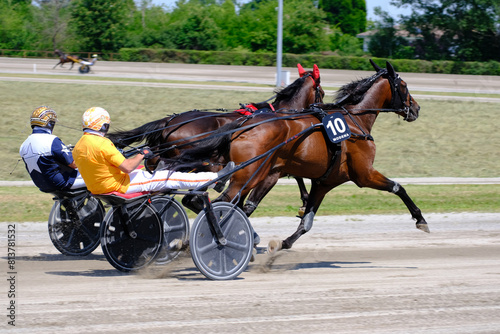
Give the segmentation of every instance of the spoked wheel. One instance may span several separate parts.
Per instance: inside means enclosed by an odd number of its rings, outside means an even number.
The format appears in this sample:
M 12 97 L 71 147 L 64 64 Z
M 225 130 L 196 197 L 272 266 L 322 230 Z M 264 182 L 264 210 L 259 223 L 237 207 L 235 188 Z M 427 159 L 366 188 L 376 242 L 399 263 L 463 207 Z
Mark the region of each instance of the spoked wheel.
M 97 199 L 91 196 L 82 196 L 81 198 L 56 200 L 49 215 L 48 224 L 48 228 L 49 236 L 55 248 L 65 255 L 76 256 L 84 256 L 93 252 L 99 244 L 100 240 L 100 227 L 105 215 L 105 210 L 101 202 Z
M 253 249 L 253 234 L 250 222 L 242 210 L 228 203 L 222 202 L 213 203 L 213 210 L 216 217 L 219 222 L 224 235 L 227 241 L 227 245 L 222 245 L 217 242 L 216 237 L 212 234 L 205 210 L 198 215 L 193 224 L 190 236 L 190 245 L 192 257 L 195 264 L 202 274 L 210 279 L 217 280 L 227 280 L 236 278 L 242 272 L 246 269 L 251 258 Z
M 166 196 L 155 196 L 152 200 L 152 204 L 158 212 L 158 215 L 163 223 L 163 240 L 162 247 L 156 260 L 156 263 L 161 265 L 169 263 L 179 255 L 181 251 L 171 246 L 171 243 L 179 241 L 186 242 L 189 236 L 189 222 L 188 217 L 184 209 L 176 199 Z
M 103 223 L 104 225 L 101 231 L 101 246 L 104 254 L 110 264 L 117 269 L 124 272 L 138 270 L 147 266 L 155 260 L 161 247 L 162 242 L 163 228 L 161 223 L 153 208 L 147 204 L 140 203 L 128 207 L 131 218 L 128 223 L 122 218 L 120 207 L 114 207 L 107 213 Z

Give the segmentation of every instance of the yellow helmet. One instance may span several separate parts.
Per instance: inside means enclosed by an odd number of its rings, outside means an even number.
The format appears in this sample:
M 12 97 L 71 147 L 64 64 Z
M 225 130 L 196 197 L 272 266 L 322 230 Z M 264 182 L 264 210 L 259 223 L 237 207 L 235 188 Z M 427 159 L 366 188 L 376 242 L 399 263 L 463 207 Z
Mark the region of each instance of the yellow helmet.
M 110 117 L 108 112 L 104 109 L 100 107 L 91 107 L 84 112 L 82 119 L 82 123 L 83 129 L 91 129 L 97 131 L 106 131 L 110 123 Z M 103 128 L 104 125 L 104 130 Z
M 40 106 L 33 111 L 30 120 L 31 127 L 38 126 L 42 127 L 46 127 L 51 123 L 55 123 L 57 120 L 57 115 L 55 111 L 51 108 L 47 106 Z

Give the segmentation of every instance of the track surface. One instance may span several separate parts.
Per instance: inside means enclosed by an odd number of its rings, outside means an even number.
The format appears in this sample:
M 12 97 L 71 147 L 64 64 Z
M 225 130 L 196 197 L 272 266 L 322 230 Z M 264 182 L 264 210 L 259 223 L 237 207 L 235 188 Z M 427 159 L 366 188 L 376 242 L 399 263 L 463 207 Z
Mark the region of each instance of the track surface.
M 67 63 L 64 68 L 52 69 L 58 60 L 52 59 L 0 58 L 0 80 L 15 80 L 89 84 L 116 85 L 136 85 L 162 87 L 192 88 L 242 90 L 272 92 L 272 88 L 276 83 L 276 67 L 252 66 L 194 65 L 190 64 L 158 63 L 138 63 L 97 61 L 89 74 L 78 74 L 77 65 L 70 71 Z M 415 73 L 401 73 L 402 78 L 409 83 L 412 92 L 448 92 L 478 94 L 500 94 L 500 76 L 447 75 Z M 374 71 L 359 71 L 320 69 L 322 86 L 327 87 L 339 87 L 352 81 L 373 75 Z M 492 97 L 425 95 L 412 94 L 417 98 L 438 99 L 471 100 L 486 102 L 500 102 L 500 98 Z M 44 74 L 56 75 L 60 78 L 35 78 L 31 77 L 15 78 L 1 75 L 1 73 Z M 290 72 L 290 83 L 297 78 L 297 68 L 284 68 L 281 70 Z M 230 84 L 235 82 L 242 83 L 269 85 L 270 87 L 235 86 Z M 105 81 L 106 77 L 110 78 L 133 79 L 142 79 L 138 81 Z M 71 75 L 76 75 L 86 79 L 99 78 L 100 81 L 71 79 Z M 181 80 L 194 82 L 192 83 L 175 83 Z M 331 96 L 333 91 L 326 89 L 327 96 Z
M 427 214 L 431 235 L 416 230 L 410 216 L 341 216 L 317 218 L 311 231 L 300 239 L 292 250 L 283 251 L 273 258 L 260 248 L 256 259 L 238 279 L 231 281 L 210 281 L 197 271 L 188 254 L 167 266 L 149 268 L 137 274 L 122 274 L 108 264 L 99 248 L 92 254 L 83 258 L 71 258 L 58 254 L 48 238 L 45 223 L 16 223 L 16 307 L 16 333 L 111 333 L 269 333 L 500 333 L 500 227 L 498 214 Z M 299 220 L 290 218 L 261 218 L 250 220 L 262 238 L 262 247 L 271 239 L 285 237 L 293 232 Z M 10 327 L 4 317 L 0 330 Z M 0 223 L 1 231 L 7 231 L 7 223 Z
M 424 214 L 430 225 L 431 235 L 416 230 L 410 216 L 345 216 L 317 217 L 311 231 L 300 239 L 291 250 L 281 252 L 273 258 L 260 248 L 255 262 L 235 281 L 208 281 L 195 267 L 188 254 L 167 266 L 150 268 L 137 274 L 122 274 L 108 264 L 99 248 L 87 257 L 73 258 L 60 255 L 49 241 L 46 223 L 0 223 L 3 278 L 1 303 L 4 314 L 0 332 L 43 333 L 270 333 L 500 333 L 500 218 L 498 214 Z M 108 77 L 141 78 L 143 82 L 88 81 L 93 84 L 194 85 L 159 80 L 197 80 L 207 89 L 243 89 L 272 91 L 269 87 L 234 87 L 231 82 L 274 84 L 274 68 L 107 62 L 98 61 L 86 78 Z M 500 78 L 485 76 L 445 76 L 405 73 L 403 77 L 415 91 L 486 93 L 500 94 Z M 57 78 L 13 78 L 0 76 L 0 80 L 45 80 L 56 82 L 71 80 L 67 75 L 78 75 L 76 69 L 51 69 L 56 60 L 0 58 L 0 73 L 57 74 Z M 251 218 L 252 223 L 261 236 L 263 248 L 270 239 L 286 237 L 296 229 L 298 218 Z M 323 86 L 336 87 L 373 73 L 321 69 Z M 15 226 L 15 274 L 9 274 L 7 235 Z M 15 302 L 15 329 L 8 324 L 10 302 Z M 224 86 L 207 85 L 206 81 L 223 82 Z M 497 98 L 474 98 L 499 102 Z M 284 69 L 292 71 L 292 78 L 296 77 L 295 69 Z M 8 296 L 13 288 L 16 297 Z

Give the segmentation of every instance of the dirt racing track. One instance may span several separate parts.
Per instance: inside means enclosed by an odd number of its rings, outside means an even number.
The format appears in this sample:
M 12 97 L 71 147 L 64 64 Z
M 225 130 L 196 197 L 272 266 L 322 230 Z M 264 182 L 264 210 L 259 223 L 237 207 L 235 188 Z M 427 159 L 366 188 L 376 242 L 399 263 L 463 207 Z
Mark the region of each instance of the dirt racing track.
M 497 214 L 480 214 L 426 214 L 432 233 L 428 234 L 416 230 L 409 215 L 381 216 L 352 216 L 318 217 L 311 231 L 300 239 L 292 249 L 270 256 L 261 247 L 255 261 L 234 281 L 209 281 L 197 270 L 188 252 L 169 265 L 151 267 L 135 274 L 125 274 L 116 270 L 107 262 L 99 248 L 89 256 L 77 258 L 60 255 L 52 245 L 44 223 L 16 223 L 16 299 L 16 332 L 23 333 L 195 333 L 248 333 L 252 332 L 311 333 L 500 333 L 500 228 Z M 290 234 L 296 227 L 298 219 L 288 218 L 256 218 L 250 220 L 262 239 L 261 246 L 265 246 L 269 240 Z M 9 223 L 0 223 L 2 230 L 7 232 Z M 10 328 L 5 317 L 2 330 Z
M 297 241 L 291 250 L 282 251 L 272 257 L 264 250 L 270 240 L 283 239 L 295 231 L 300 220 L 293 217 L 253 218 L 249 220 L 262 239 L 255 261 L 235 280 L 209 281 L 197 270 L 188 251 L 170 265 L 150 267 L 134 274 L 120 273 L 108 263 L 99 247 L 86 257 L 72 257 L 61 255 L 50 242 L 46 222 L 0 223 L 1 230 L 3 311 L 0 333 L 227 333 L 495 333 L 500 333 L 500 214 L 480 213 L 460 213 L 436 214 L 423 212 L 432 233 L 428 234 L 416 229 L 409 214 L 401 215 L 339 216 L 317 217 L 311 230 Z M 223 67 L 167 64 L 132 64 L 97 62 L 93 75 L 124 76 L 133 77 L 134 73 L 146 73 L 150 79 L 173 79 L 177 76 L 196 80 L 195 75 L 204 74 L 211 79 Z M 471 77 L 450 76 L 442 77 L 413 74 L 413 79 L 420 90 L 433 90 L 436 84 L 451 91 L 498 92 L 500 88 L 498 77 Z M 0 59 L 0 73 L 52 73 L 53 60 Z M 252 82 L 267 74 L 266 82 L 274 82 L 267 69 L 236 67 L 223 74 L 229 78 L 248 76 Z M 335 86 L 335 79 L 345 83 L 363 74 L 322 70 L 322 82 Z M 61 81 L 69 70 L 57 71 Z M 34 80 L 30 78 L 7 78 L 1 80 Z

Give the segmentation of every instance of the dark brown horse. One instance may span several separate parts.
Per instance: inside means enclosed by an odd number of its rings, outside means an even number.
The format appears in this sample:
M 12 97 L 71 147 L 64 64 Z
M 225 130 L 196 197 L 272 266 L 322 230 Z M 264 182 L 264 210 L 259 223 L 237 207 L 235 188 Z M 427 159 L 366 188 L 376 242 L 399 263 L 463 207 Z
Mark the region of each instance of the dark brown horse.
M 325 195 L 331 190 L 341 184 L 351 181 L 360 187 L 368 187 L 393 193 L 400 197 L 416 221 L 417 228 L 429 232 L 427 224 L 419 209 L 410 198 L 402 186 L 379 173 L 373 166 L 375 155 L 375 144 L 370 134 L 379 112 L 393 112 L 403 117 L 406 121 L 411 122 L 417 119 L 420 107 L 410 94 L 406 84 L 394 70 L 388 61 L 384 70 L 370 60 L 376 71 L 375 75 L 344 86 L 338 91 L 336 103 L 320 105 L 310 113 L 286 118 L 271 114 L 260 114 L 242 127 L 235 123 L 228 125 L 220 131 L 227 131 L 233 128 L 238 130 L 231 135 L 215 137 L 204 145 L 183 152 L 180 161 L 196 161 L 213 152 L 226 156 L 225 159 L 244 165 L 233 174 L 228 188 L 217 200 L 231 201 L 236 199 L 240 208 L 250 190 L 271 179 L 277 180 L 286 175 L 312 179 L 312 184 L 304 215 L 296 232 L 286 239 L 270 244 L 270 250 L 290 248 L 297 239 L 312 227 L 314 217 Z M 334 145 L 325 135 L 325 127 L 320 119 L 335 113 L 344 114 L 344 120 L 352 133 L 350 138 Z
M 145 141 L 160 158 L 174 158 L 182 151 L 195 145 L 203 143 L 203 139 L 226 124 L 236 121 L 242 123 L 250 120 L 253 116 L 245 116 L 237 112 L 227 113 L 199 111 L 195 110 L 171 116 L 158 120 L 150 122 L 132 130 L 112 132 L 107 135 L 117 146 L 123 148 L 137 142 Z M 299 78 L 285 88 L 276 92 L 275 100 L 271 104 L 264 102 L 252 104 L 252 109 L 272 111 L 279 113 L 286 110 L 287 113 L 295 113 L 309 107 L 312 103 L 322 102 L 324 92 L 320 84 L 320 73 L 318 67 L 314 65 L 313 71 L 305 71 L 298 63 Z M 256 207 L 254 203 L 260 203 L 260 196 L 264 196 L 276 182 L 264 183 L 256 189 L 255 195 L 250 196 L 245 213 L 250 214 Z M 213 170 L 218 170 L 222 164 L 228 162 L 223 159 L 212 161 Z M 302 180 L 298 180 L 301 191 L 301 195 L 304 201 L 307 192 Z M 197 210 L 186 201 L 182 201 L 185 205 L 196 211 Z
M 75 55 L 68 55 L 64 53 L 58 49 L 57 49 L 53 51 L 55 52 L 54 53 L 59 56 L 59 61 L 53 68 L 53 69 L 57 67 L 59 64 L 62 68 L 64 63 L 71 63 L 71 67 L 68 69 L 71 70 L 74 65 L 74 64 L 79 62 L 80 57 Z

